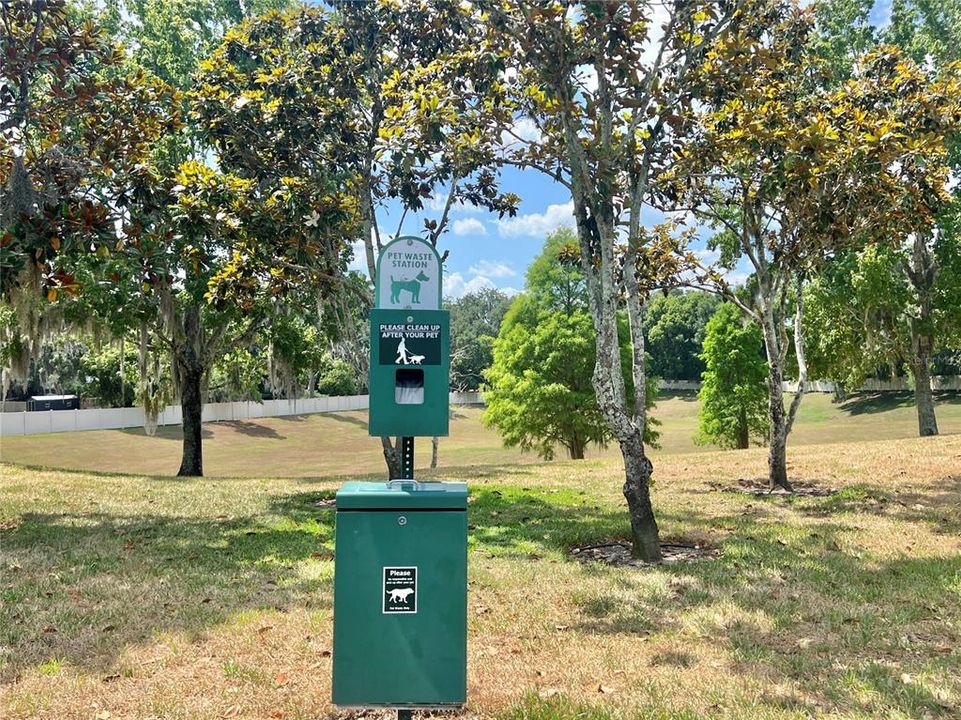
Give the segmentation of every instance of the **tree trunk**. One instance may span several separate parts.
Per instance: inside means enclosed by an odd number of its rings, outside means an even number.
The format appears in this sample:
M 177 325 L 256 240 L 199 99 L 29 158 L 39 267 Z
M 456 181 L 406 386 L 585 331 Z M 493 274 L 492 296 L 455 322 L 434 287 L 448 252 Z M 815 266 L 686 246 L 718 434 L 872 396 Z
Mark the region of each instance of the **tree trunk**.
M 907 272 L 918 299 L 918 315 L 911 318 L 910 328 L 911 332 L 912 356 L 909 364 L 914 375 L 915 385 L 915 395 L 920 437 L 938 435 L 938 430 L 931 381 L 929 360 L 935 349 L 935 337 L 933 312 L 935 283 L 939 270 L 936 257 L 932 251 L 926 236 L 918 232 L 915 236 Z
M 787 478 L 786 460 L 787 420 L 783 402 L 783 362 L 778 341 L 778 334 L 774 322 L 773 308 L 768 307 L 762 315 L 762 326 L 769 369 L 768 381 L 769 393 L 769 480 L 771 489 L 780 488 L 790 491 L 794 490 Z
M 749 446 L 749 430 L 746 411 L 742 406 L 739 410 L 737 437 L 737 449 L 747 449 Z
M 568 447 L 569 459 L 574 460 L 579 460 L 584 459 L 584 442 L 577 436 L 571 438 Z
M 402 478 L 402 460 L 400 446 L 402 441 L 398 437 L 396 447 L 391 441 L 391 437 L 382 436 L 381 438 L 383 453 L 388 469 L 388 480 Z
M 640 559 L 655 562 L 661 559 L 658 530 L 649 494 L 650 463 L 645 454 L 643 441 L 646 424 L 646 379 L 640 291 L 635 269 L 640 234 L 640 214 L 647 185 L 645 173 L 636 180 L 636 186 L 631 195 L 631 227 L 624 261 L 618 260 L 615 251 L 618 234 L 613 198 L 599 189 L 579 136 L 577 124 L 568 113 L 561 113 L 565 148 L 571 167 L 571 189 L 580 248 L 580 260 L 588 290 L 589 306 L 596 334 L 596 360 L 592 381 L 601 414 L 621 449 L 625 467 L 624 495 L 627 500 L 633 540 L 632 553 Z M 633 402 L 627 402 L 617 328 L 617 313 L 622 292 L 625 297 L 632 343 L 632 373 L 635 385 Z M 600 95 L 609 91 L 602 77 Z M 628 268 L 619 280 L 619 267 Z M 562 93 L 561 106 L 567 100 Z M 604 126 L 610 127 L 609 115 Z
M 206 369 L 204 358 L 204 340 L 200 309 L 197 305 L 188 305 L 184 310 L 182 327 L 183 335 L 175 341 L 174 354 L 174 365 L 181 396 L 183 439 L 182 462 L 177 476 L 199 477 L 203 475 L 202 441 L 203 382 Z
M 641 433 L 637 432 L 632 436 L 619 442 L 625 467 L 625 482 L 623 488 L 623 493 L 628 505 L 631 524 L 633 549 L 635 556 L 650 561 L 656 561 L 661 559 L 659 532 L 650 497 L 650 478 L 653 466 L 645 454 Z
M 914 376 L 915 392 L 914 390 L 918 418 L 919 436 L 923 437 L 939 435 L 934 400 L 931 384 L 931 377 L 927 353 L 922 351 L 912 358 L 911 367 Z
M 202 444 L 202 381 L 203 373 L 202 369 L 195 367 L 186 367 L 181 365 L 179 369 L 181 394 L 181 403 L 183 418 L 183 443 L 182 462 L 177 476 L 203 476 Z

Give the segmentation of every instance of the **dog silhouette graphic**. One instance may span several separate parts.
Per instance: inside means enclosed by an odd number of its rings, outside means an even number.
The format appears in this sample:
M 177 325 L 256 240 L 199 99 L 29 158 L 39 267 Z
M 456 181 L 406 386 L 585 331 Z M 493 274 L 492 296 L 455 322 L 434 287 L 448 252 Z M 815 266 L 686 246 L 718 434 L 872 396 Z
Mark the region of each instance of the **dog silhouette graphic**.
M 422 364 L 423 360 L 425 359 L 425 355 L 412 355 L 407 356 L 410 364 L 418 365 Z
M 421 283 L 429 281 L 429 277 L 422 271 L 412 280 L 398 279 L 391 277 L 390 288 L 390 303 L 400 303 L 400 292 L 408 292 L 411 296 L 410 302 L 419 304 L 419 296 Z
M 388 591 L 389 598 L 389 602 L 394 603 L 402 603 L 407 604 L 408 598 L 414 593 L 414 589 L 410 588 L 403 588 L 399 589 L 393 589 Z

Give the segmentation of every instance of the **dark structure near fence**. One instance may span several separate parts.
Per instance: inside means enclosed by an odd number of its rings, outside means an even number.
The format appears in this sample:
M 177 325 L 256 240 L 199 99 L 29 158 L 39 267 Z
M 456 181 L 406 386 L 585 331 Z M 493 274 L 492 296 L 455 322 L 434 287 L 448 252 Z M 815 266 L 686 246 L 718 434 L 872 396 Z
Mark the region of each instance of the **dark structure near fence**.
M 31 397 L 27 400 L 26 407 L 26 411 L 61 410 L 71 410 L 80 408 L 80 400 L 78 396 L 74 395 L 40 395 Z

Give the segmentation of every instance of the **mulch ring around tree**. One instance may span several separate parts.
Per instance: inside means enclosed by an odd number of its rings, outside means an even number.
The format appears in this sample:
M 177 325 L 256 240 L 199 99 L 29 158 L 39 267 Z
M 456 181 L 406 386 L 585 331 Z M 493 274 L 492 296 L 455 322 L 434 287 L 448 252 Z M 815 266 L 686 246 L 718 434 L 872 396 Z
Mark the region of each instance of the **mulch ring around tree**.
M 642 567 L 652 566 L 657 564 L 634 558 L 631 553 L 631 543 L 624 541 L 612 541 L 573 548 L 570 552 L 572 557 L 583 562 L 599 562 L 613 566 Z M 680 542 L 661 543 L 662 560 L 660 564 L 669 564 L 700 560 L 711 560 L 720 557 L 720 550 L 703 544 Z
M 734 485 L 727 485 L 720 483 L 710 483 L 711 489 L 722 492 L 745 494 L 753 496 L 825 497 L 837 494 L 838 488 L 822 486 L 812 482 L 804 481 L 790 481 L 794 491 L 789 491 L 782 488 L 771 488 L 768 479 L 749 479 L 739 478 Z

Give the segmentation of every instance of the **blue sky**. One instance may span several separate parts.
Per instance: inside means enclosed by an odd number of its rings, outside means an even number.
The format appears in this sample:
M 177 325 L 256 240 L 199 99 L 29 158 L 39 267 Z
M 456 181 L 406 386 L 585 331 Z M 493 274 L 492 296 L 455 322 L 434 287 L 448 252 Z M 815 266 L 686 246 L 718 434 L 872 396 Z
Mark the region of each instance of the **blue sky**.
M 445 266 L 444 293 L 447 298 L 457 298 L 465 293 L 487 287 L 496 287 L 511 293 L 522 290 L 527 267 L 541 249 L 547 234 L 564 225 L 573 227 L 572 204 L 568 191 L 538 171 L 505 169 L 502 175 L 501 190 L 516 193 L 521 199 L 518 215 L 513 218 L 498 219 L 496 215 L 469 207 L 456 207 L 452 210 L 449 229 L 439 241 L 439 251 L 450 251 Z M 421 234 L 424 218 L 435 218 L 441 215 L 441 198 L 419 215 L 407 214 L 403 228 L 403 234 Z M 879 27 L 889 22 L 892 0 L 878 0 L 871 14 L 871 22 Z M 396 208 L 379 214 L 381 233 L 393 236 L 400 216 Z M 364 272 L 363 251 L 355 252 L 354 269 Z M 650 210 L 646 221 L 651 224 L 658 222 L 662 217 Z M 730 279 L 737 281 L 740 272 Z
M 572 206 L 569 193 L 565 188 L 536 171 L 508 168 L 503 171 L 501 187 L 504 192 L 514 192 L 522 199 L 518 213 L 514 218 L 499 219 L 495 214 L 468 206 L 456 206 L 452 208 L 447 232 L 441 238 L 438 245 L 439 252 L 450 251 L 445 266 L 444 297 L 453 298 L 486 287 L 496 287 L 511 293 L 522 289 L 525 269 L 542 248 L 546 235 L 564 225 L 573 227 Z M 402 234 L 422 234 L 423 219 L 438 218 L 442 213 L 442 204 L 446 196 L 430 203 L 423 213 L 406 215 Z M 394 235 L 401 214 L 394 207 L 378 214 L 382 235 Z M 362 271 L 364 267 L 363 256 L 355 251 L 354 268 Z

